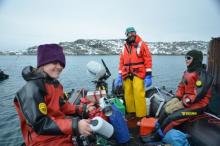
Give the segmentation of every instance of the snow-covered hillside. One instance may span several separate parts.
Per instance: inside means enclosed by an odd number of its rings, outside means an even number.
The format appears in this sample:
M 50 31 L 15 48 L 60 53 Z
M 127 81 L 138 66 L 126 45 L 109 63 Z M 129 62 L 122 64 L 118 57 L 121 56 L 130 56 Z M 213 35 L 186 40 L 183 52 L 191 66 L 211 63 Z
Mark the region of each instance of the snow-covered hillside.
M 99 40 L 95 39 L 89 40 L 83 39 L 79 39 L 73 42 L 61 42 L 59 43 L 64 49 L 65 54 L 68 55 L 108 55 L 119 54 L 123 47 L 124 41 L 123 39 L 113 40 Z M 208 42 L 202 41 L 180 41 L 178 42 L 148 42 L 149 47 L 152 54 L 171 55 L 181 55 L 192 49 L 196 49 L 201 50 L 205 55 L 207 52 Z M 30 55 L 35 55 L 37 50 L 37 46 L 34 46 L 27 49 L 20 51 L 16 52 L 10 51 L 4 52 L 0 52 L 0 56 L 2 54 L 8 54 L 13 55 L 17 54 Z

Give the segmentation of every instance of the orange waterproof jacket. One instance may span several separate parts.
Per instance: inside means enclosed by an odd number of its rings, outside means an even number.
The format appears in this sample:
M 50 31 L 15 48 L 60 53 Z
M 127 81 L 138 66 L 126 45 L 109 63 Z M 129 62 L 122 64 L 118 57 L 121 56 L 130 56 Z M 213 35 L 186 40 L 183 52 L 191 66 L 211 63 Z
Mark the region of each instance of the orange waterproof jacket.
M 211 91 L 212 77 L 204 70 L 203 70 L 199 72 L 189 72 L 185 71 L 181 82 L 179 84 L 178 88 L 176 92 L 176 96 L 180 98 L 185 104 L 186 107 L 194 109 L 206 107 L 208 104 L 210 100 L 211 96 Z M 191 102 L 186 103 L 186 101 L 187 97 L 190 101 Z
M 148 45 L 144 42 L 142 40 L 137 34 L 136 37 L 135 43 L 133 43 L 130 45 L 129 46 L 126 42 L 124 45 L 124 47 L 120 55 L 119 71 L 120 75 L 121 73 L 124 80 L 128 75 L 130 73 L 135 75 L 140 78 L 144 79 L 146 75 L 146 72 L 151 72 L 152 70 L 152 59 L 151 54 L 149 50 Z
M 78 134 L 78 119 L 76 118 L 68 117 L 67 115 L 78 113 L 82 113 L 82 108 L 69 103 L 65 98 L 62 85 L 56 80 L 49 79 L 42 76 L 38 74 L 34 78 L 28 80 L 25 86 L 19 91 L 18 91 L 14 100 L 15 106 L 19 116 L 21 124 L 21 129 L 24 141 L 27 146 L 60 146 L 58 145 L 67 146 L 72 146 L 72 135 Z

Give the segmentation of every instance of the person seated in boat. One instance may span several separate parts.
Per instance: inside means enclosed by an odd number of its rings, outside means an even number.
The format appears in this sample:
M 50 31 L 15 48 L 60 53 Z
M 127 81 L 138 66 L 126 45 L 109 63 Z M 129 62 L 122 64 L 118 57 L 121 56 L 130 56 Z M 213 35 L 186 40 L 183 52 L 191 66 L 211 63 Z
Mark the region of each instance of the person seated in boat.
M 22 75 L 26 83 L 16 94 L 14 101 L 15 106 L 18 113 L 21 125 L 21 130 L 25 144 L 28 146 L 37 145 L 46 146 L 51 145 L 56 146 L 60 145 L 65 146 L 73 146 L 72 137 L 74 135 L 82 135 L 87 136 L 91 134 L 91 130 L 89 124 L 90 121 L 87 119 L 80 119 L 76 117 L 68 116 L 66 115 L 78 114 L 80 115 L 85 113 L 89 106 L 87 108 L 85 105 L 81 106 L 77 106 L 72 104 L 68 102 L 64 93 L 63 88 L 58 79 L 58 78 L 65 66 L 65 58 L 62 47 L 56 44 L 46 44 L 38 46 L 37 59 L 37 69 L 30 66 L 26 67 L 22 70 Z
M 206 71 L 202 63 L 203 59 L 203 55 L 201 51 L 196 50 L 191 50 L 186 54 L 185 58 L 187 69 L 183 74 L 182 79 L 179 84 L 175 96 L 169 101 L 165 105 L 161 113 L 157 122 L 155 130 L 149 135 L 143 138 L 143 141 L 146 142 L 160 141 L 163 135 L 167 133 L 171 129 L 175 126 L 179 125 L 184 122 L 188 120 L 189 118 L 197 116 L 203 113 L 207 106 L 210 100 L 211 96 L 211 91 L 212 77 Z
M 146 108 L 145 91 L 145 87 L 149 87 L 152 83 L 152 57 L 147 44 L 141 39 L 139 35 L 136 34 L 136 30 L 132 27 L 128 27 L 125 32 L 125 34 L 127 38 L 121 53 L 120 52 L 119 72 L 118 76 L 115 82 L 115 87 L 123 86 L 122 85 L 123 82 L 124 92 L 125 102 L 126 106 L 126 110 L 128 114 L 128 118 L 134 118 L 135 116 L 139 118 L 147 116 L 146 115 Z

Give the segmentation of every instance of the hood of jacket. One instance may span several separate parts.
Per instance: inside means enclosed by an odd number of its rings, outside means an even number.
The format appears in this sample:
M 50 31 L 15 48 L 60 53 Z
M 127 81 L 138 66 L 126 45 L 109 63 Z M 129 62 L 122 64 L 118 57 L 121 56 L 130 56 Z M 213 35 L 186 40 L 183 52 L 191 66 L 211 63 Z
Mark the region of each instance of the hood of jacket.
M 39 79 L 46 78 L 48 75 L 44 72 L 38 69 L 31 66 L 26 66 L 22 71 L 22 76 L 24 79 L 26 81 Z

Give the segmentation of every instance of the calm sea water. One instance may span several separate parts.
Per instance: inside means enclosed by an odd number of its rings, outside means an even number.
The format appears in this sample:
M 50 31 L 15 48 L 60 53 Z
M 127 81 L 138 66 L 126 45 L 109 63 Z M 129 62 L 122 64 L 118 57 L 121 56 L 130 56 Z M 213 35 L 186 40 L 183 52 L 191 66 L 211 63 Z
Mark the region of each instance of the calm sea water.
M 19 90 L 26 82 L 22 79 L 21 72 L 24 67 L 28 65 L 36 66 L 36 56 L 0 56 L 0 69 L 4 70 L 5 73 L 9 74 L 10 78 L 4 81 L 0 81 L 0 146 L 15 146 L 19 145 L 23 142 L 20 129 L 19 120 L 17 114 L 13 105 L 13 100 L 15 92 Z M 65 91 L 69 91 L 74 88 L 75 89 L 85 88 L 91 90 L 95 88 L 91 82 L 92 78 L 90 74 L 86 70 L 86 64 L 92 60 L 97 61 L 101 63 L 101 58 L 105 61 L 112 74 L 108 81 L 109 86 L 111 86 L 113 78 L 117 77 L 118 68 L 119 56 L 67 56 L 66 58 L 67 64 L 60 77 L 60 82 L 63 84 Z M 179 80 L 181 79 L 182 74 L 185 69 L 184 56 L 153 56 L 153 85 L 158 87 L 165 86 L 169 89 L 175 90 Z

